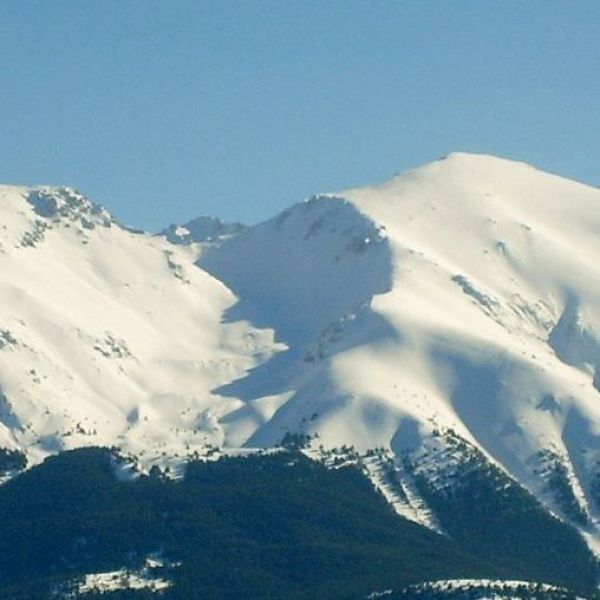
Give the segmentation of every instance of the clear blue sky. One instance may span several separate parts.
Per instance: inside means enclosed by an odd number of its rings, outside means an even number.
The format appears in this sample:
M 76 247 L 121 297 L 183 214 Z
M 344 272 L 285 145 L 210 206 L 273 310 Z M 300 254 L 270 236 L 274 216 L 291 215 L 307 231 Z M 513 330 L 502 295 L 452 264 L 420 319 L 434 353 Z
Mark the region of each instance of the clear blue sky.
M 254 223 L 313 193 L 381 181 L 398 171 L 431 161 L 453 150 L 491 153 L 530 162 L 544 169 L 600 185 L 600 1 L 470 0 L 336 0 L 219 0 L 0 0 L 0 182 L 72 184 L 131 224 L 152 229 L 207 213 Z

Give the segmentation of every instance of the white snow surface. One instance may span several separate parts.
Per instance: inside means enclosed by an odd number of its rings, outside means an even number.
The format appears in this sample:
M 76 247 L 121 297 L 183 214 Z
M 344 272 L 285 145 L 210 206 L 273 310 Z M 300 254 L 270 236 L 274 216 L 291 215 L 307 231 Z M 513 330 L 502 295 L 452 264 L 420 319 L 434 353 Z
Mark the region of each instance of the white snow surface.
M 591 480 L 600 450 L 600 190 L 503 159 L 457 153 L 379 185 L 318 196 L 294 206 L 273 219 L 192 251 L 187 246 L 121 228 L 107 213 L 68 189 L 0 187 L 0 446 L 24 449 L 33 461 L 60 449 L 92 444 L 117 445 L 151 463 L 204 445 L 261 447 L 277 445 L 287 431 L 318 435 L 316 442 L 327 447 L 353 445 L 360 451 L 381 446 L 393 453 L 420 447 L 437 427 L 452 428 L 560 514 L 534 459 L 544 450 L 563 461 L 574 495 L 591 520 L 589 535 L 594 539 L 598 514 L 589 499 Z
M 107 594 L 122 590 L 144 590 L 153 592 L 158 596 L 172 585 L 171 581 L 158 576 L 161 567 L 180 567 L 181 563 L 166 561 L 160 555 L 148 556 L 142 567 L 135 569 L 121 569 L 107 572 L 93 573 L 78 576 L 67 582 L 58 586 L 52 597 L 68 600 L 72 598 L 79 598 L 88 594 Z
M 118 570 L 110 572 L 91 574 L 84 576 L 83 581 L 77 590 L 78 595 L 84 595 L 90 593 L 108 593 L 123 590 L 147 590 L 155 592 L 159 592 L 170 587 L 170 582 L 159 578 L 150 578 L 142 574 L 125 570 Z
M 24 449 L 33 463 L 53 452 L 84 445 L 119 445 L 127 452 L 150 459 L 154 455 L 185 453 L 208 444 L 224 445 L 227 441 L 219 418 L 242 406 L 239 400 L 217 397 L 211 390 L 241 375 L 277 350 L 271 330 L 257 330 L 244 321 L 223 325 L 221 314 L 237 300 L 223 284 L 194 266 L 185 252 L 159 238 L 122 229 L 100 209 L 89 207 L 84 222 L 76 215 L 37 210 L 40 196 L 48 199 L 42 206 L 53 206 L 76 194 L 70 189 L 32 189 L 3 186 L 0 190 L 0 400 L 0 446 Z M 101 222 L 93 221 L 95 211 L 103 215 Z

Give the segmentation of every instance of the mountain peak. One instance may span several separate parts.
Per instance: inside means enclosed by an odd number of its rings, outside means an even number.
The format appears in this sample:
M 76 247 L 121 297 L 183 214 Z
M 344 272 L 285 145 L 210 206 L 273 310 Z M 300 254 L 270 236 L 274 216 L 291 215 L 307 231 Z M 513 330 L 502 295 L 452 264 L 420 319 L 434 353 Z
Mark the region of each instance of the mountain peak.
M 517 165 L 526 166 L 530 168 L 534 168 L 530 164 L 520 161 L 486 153 L 471 152 L 465 151 L 452 151 L 442 157 L 439 161 L 444 161 L 449 163 L 492 164 Z
M 85 228 L 92 228 L 96 225 L 110 226 L 113 222 L 111 214 L 103 207 L 94 203 L 72 187 L 63 186 L 59 187 L 41 186 L 30 189 L 25 198 L 38 216 L 55 221 L 64 220 L 80 222 Z
M 170 243 L 181 245 L 186 245 L 198 242 L 214 242 L 224 240 L 241 233 L 247 227 L 239 222 L 225 222 L 218 218 L 210 216 L 201 216 L 181 225 L 173 224 L 163 230 L 160 234 L 167 238 Z
M 54 233 L 70 231 L 78 235 L 81 241 L 85 241 L 89 232 L 97 227 L 110 228 L 115 222 L 111 214 L 101 206 L 94 203 L 72 187 L 39 186 L 33 187 L 0 185 L 0 223 L 3 233 L 0 243 L 0 251 L 12 248 L 29 248 L 38 246 L 53 229 Z
M 384 185 L 402 178 L 412 177 L 425 178 L 429 177 L 460 178 L 466 178 L 474 176 L 478 179 L 485 180 L 492 180 L 498 177 L 505 178 L 520 178 L 524 176 L 530 176 L 534 173 L 549 175 L 538 169 L 530 164 L 520 161 L 505 158 L 490 154 L 455 151 L 429 163 L 405 171 L 399 172 L 388 182 L 384 182 Z

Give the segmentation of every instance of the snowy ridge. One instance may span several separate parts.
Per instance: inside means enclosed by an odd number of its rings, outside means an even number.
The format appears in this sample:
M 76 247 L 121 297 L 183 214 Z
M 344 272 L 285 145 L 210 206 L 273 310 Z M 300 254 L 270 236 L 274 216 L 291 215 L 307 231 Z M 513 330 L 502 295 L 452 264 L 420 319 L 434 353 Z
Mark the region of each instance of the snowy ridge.
M 325 196 L 312 198 L 291 208 L 272 220 L 247 230 L 226 243 L 204 253 L 199 262 L 200 266 L 226 283 L 241 300 L 230 317 L 247 316 L 257 323 L 275 327 L 281 338 L 288 342 L 314 341 L 322 331 L 349 312 L 358 309 L 374 295 L 388 290 L 390 285 L 390 264 L 388 243 L 384 231 L 359 212 L 351 203 L 343 199 Z M 245 252 L 244 265 L 239 264 L 241 256 Z

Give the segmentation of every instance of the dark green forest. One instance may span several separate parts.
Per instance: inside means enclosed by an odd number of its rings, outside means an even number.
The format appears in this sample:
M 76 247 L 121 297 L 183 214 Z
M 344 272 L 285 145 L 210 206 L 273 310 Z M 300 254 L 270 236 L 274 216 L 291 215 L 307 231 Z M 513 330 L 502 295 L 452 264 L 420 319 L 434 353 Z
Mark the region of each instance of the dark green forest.
M 485 511 L 475 511 L 470 524 L 460 503 L 449 498 L 449 510 L 458 510 L 457 526 L 451 531 L 453 541 L 398 516 L 357 467 L 330 469 L 294 450 L 189 464 L 184 479 L 173 482 L 157 471 L 130 481 L 118 481 L 114 472 L 115 452 L 102 448 L 85 448 L 52 457 L 0 487 L 0 600 L 49 598 L 60 583 L 79 574 L 140 567 L 148 554 L 159 552 L 181 566 L 158 569 L 158 574 L 173 581 L 173 586 L 159 597 L 166 599 L 340 599 L 364 598 L 374 590 L 399 589 L 424 580 L 470 577 L 513 578 L 516 565 L 522 575 L 590 591 L 597 574 L 590 555 L 580 548 L 573 529 L 554 520 L 540 520 L 526 498 L 515 494 L 507 506 L 510 514 L 524 515 L 510 524 L 526 527 L 532 523 L 539 529 L 534 536 L 548 536 L 552 544 L 522 547 L 523 535 L 514 531 L 516 560 L 509 553 L 510 533 L 505 532 L 498 552 L 494 552 L 494 539 L 502 525 L 492 528 Z M 147 593 L 127 591 L 101 595 L 105 599 L 157 597 Z M 475 519 L 482 519 L 478 541 L 487 540 L 483 553 L 468 540 L 476 524 Z M 568 572 L 557 571 L 557 547 L 567 559 Z M 478 504 L 484 505 L 491 500 L 482 492 Z M 497 503 L 489 507 L 490 514 L 499 509 Z
M 513 580 L 538 581 L 566 586 L 581 591 L 593 590 L 598 580 L 598 563 L 576 529 L 551 515 L 534 496 L 486 459 L 479 450 L 450 435 L 445 437 L 446 447 L 461 452 L 462 460 L 448 485 L 436 485 L 416 471 L 414 475 L 420 494 L 435 513 L 443 528 L 456 543 L 484 560 L 503 565 Z M 414 471 L 414 467 L 408 459 L 405 466 Z

